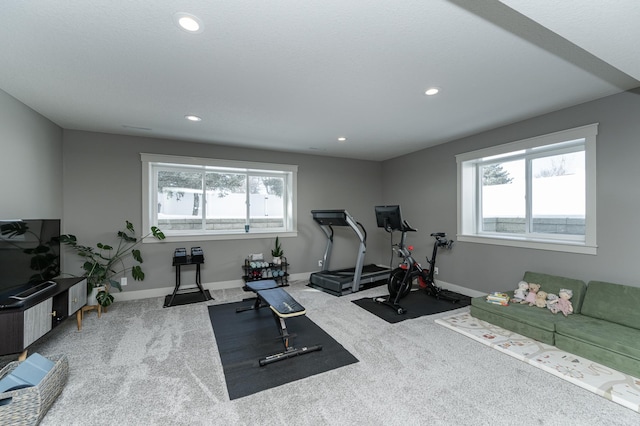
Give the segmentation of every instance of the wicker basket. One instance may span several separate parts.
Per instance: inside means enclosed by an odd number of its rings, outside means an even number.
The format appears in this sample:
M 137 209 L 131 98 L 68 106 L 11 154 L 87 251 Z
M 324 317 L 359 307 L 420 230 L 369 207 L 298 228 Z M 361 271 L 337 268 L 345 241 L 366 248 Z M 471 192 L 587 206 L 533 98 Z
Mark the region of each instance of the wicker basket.
M 46 375 L 37 386 L 6 392 L 0 394 L 0 425 L 37 425 L 42 419 L 57 397 L 61 392 L 68 378 L 68 361 L 65 354 L 46 357 L 54 362 L 54 366 Z M 0 371 L 0 379 L 15 369 L 21 363 L 16 361 L 8 364 Z

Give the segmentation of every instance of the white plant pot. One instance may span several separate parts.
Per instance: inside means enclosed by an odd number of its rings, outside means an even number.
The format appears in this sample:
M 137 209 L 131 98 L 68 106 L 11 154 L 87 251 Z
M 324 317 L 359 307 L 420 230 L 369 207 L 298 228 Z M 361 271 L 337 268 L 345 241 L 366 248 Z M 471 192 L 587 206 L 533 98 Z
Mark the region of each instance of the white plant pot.
M 98 300 L 97 302 L 96 296 L 99 292 L 105 289 L 105 287 L 93 287 L 87 296 L 87 305 L 89 306 L 93 306 L 98 305 Z
M 274 257 L 273 260 L 273 264 L 276 265 L 281 265 L 282 261 L 281 257 Z

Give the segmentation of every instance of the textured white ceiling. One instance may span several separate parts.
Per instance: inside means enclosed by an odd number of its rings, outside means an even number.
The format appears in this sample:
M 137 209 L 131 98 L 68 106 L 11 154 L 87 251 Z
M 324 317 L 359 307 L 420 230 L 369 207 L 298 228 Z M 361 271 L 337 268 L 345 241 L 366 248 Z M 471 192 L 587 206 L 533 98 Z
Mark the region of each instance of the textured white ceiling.
M 640 48 L 638 44 L 640 40 L 640 0 L 619 0 L 597 1 L 573 0 L 537 0 L 533 2 L 529 0 L 501 0 L 501 2 L 535 21 L 638 80 L 640 80 Z
M 383 160 L 495 127 L 639 86 L 639 57 L 630 42 L 622 47 L 602 29 L 599 37 L 584 38 L 574 13 L 555 11 L 560 2 L 540 2 L 540 8 L 529 8 L 524 1 L 500 1 L 448 0 L 398 0 L 394 1 L 338 0 L 215 0 L 111 0 L 22 1 L 3 0 L 0 6 L 0 88 L 64 128 L 175 139 L 373 160 Z M 189 34 L 174 25 L 175 12 L 186 12 L 198 16 L 206 26 L 200 34 Z M 634 2 L 608 2 L 619 17 L 638 12 Z M 441 87 L 441 94 L 427 98 L 423 92 L 430 86 Z M 185 121 L 186 113 L 203 117 L 199 124 Z M 579 2 L 582 11 L 592 2 Z M 337 142 L 339 135 L 348 137 L 347 142 Z M 592 24 L 586 11 L 581 19 Z M 619 22 L 608 18 L 609 28 Z

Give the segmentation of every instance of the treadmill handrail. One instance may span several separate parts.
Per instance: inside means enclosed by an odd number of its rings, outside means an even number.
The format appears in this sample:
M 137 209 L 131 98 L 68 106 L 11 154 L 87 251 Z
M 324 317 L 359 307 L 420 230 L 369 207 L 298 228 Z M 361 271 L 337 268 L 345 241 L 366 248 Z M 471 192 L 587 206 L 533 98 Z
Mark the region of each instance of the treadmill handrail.
M 356 234 L 362 243 L 366 245 L 366 239 L 367 235 L 364 226 L 358 222 L 349 214 L 347 210 L 312 210 L 311 212 L 314 220 L 322 227 L 330 227 L 332 235 L 333 233 L 332 226 L 350 226 Z
M 354 270 L 354 277 L 352 285 L 353 292 L 358 291 L 363 267 L 366 248 L 366 231 L 363 225 L 358 222 L 345 210 L 312 210 L 311 212 L 314 219 L 325 233 L 329 239 L 323 262 L 323 268 L 329 271 L 329 263 L 333 240 L 329 235 L 327 228 L 331 228 L 331 236 L 333 232 L 332 226 L 349 226 L 356 234 L 360 241 L 359 249 Z
M 366 246 L 367 233 L 366 230 L 363 225 L 359 222 L 356 221 L 356 223 L 361 229 L 363 233 L 364 238 L 363 242 Z

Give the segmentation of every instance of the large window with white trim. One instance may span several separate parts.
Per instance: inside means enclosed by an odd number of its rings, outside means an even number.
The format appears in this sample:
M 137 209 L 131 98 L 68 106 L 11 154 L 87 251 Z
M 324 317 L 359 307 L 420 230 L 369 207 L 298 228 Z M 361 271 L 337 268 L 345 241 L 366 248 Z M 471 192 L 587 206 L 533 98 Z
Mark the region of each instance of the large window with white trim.
M 143 222 L 146 230 L 149 226 L 157 226 L 164 232 L 168 239 L 173 241 L 188 240 L 269 237 L 273 235 L 295 235 L 296 230 L 295 203 L 297 166 L 288 165 L 147 154 L 141 154 L 143 169 L 143 190 L 146 195 L 143 205 Z
M 458 240 L 463 241 L 592 254 L 596 254 L 596 191 L 595 168 L 597 124 L 577 128 L 458 155 L 456 157 L 458 168 Z

